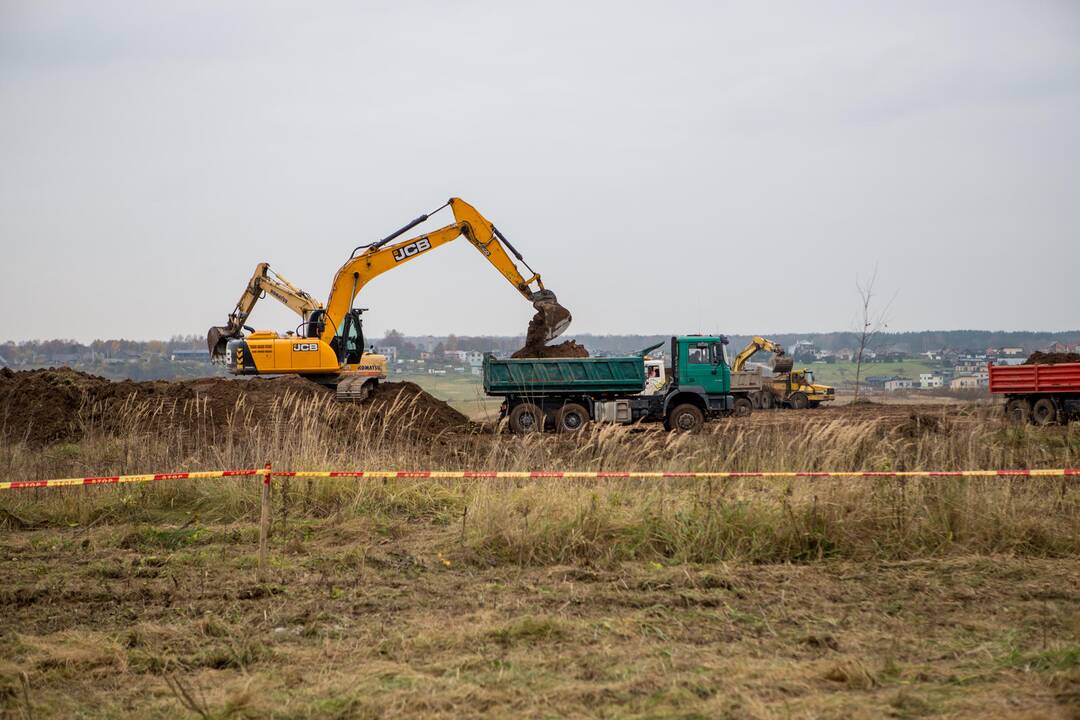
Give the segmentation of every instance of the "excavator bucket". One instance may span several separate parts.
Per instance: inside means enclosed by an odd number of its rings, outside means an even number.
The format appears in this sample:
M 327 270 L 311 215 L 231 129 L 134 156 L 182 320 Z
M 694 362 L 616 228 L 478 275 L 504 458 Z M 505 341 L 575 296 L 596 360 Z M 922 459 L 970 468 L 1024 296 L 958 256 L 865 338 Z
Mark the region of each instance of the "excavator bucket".
M 219 364 L 224 363 L 226 350 L 228 341 L 235 336 L 235 331 L 231 328 L 227 326 L 213 326 L 208 330 L 207 341 L 211 362 Z
M 532 297 L 533 305 L 537 312 L 529 323 L 526 336 L 526 346 L 540 346 L 562 334 L 568 327 L 572 319 L 570 312 L 558 302 L 554 293 L 545 289 L 534 293 Z
M 793 369 L 794 363 L 793 357 L 786 355 L 774 355 L 774 356 L 771 362 L 771 368 L 774 374 L 780 374 L 789 373 Z

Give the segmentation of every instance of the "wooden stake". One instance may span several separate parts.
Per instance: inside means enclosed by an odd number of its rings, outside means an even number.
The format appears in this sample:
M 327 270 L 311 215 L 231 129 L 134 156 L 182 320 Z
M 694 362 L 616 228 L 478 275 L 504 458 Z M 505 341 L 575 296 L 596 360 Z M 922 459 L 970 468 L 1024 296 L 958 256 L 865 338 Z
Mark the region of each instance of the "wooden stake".
M 265 467 L 267 472 L 263 477 L 263 481 L 261 489 L 261 512 L 259 530 L 259 549 L 257 575 L 258 582 L 267 582 L 268 552 L 268 540 L 271 512 L 270 488 L 271 484 L 271 464 L 267 463 Z

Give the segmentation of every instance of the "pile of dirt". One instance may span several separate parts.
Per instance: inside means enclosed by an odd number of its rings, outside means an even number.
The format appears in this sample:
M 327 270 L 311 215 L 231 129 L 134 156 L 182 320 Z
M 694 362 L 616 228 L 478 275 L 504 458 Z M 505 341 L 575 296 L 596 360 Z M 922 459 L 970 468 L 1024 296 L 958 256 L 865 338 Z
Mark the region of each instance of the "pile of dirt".
M 514 353 L 510 356 L 515 359 L 536 358 L 542 359 L 561 358 L 588 358 L 589 354 L 586 348 L 572 339 L 556 345 L 527 345 Z
M 1080 363 L 1080 353 L 1045 353 L 1040 351 L 1036 351 L 1025 361 L 1024 365 L 1036 365 L 1066 363 Z
M 92 431 L 115 435 L 130 429 L 135 421 L 145 430 L 168 429 L 185 433 L 196 433 L 215 438 L 238 417 L 254 423 L 287 400 L 330 399 L 332 390 L 298 376 L 244 379 L 209 378 L 186 381 L 117 382 L 66 368 L 14 372 L 7 368 L 0 370 L 0 437 L 10 441 L 22 441 L 36 446 L 76 441 Z M 408 417 L 414 429 L 432 433 L 468 425 L 468 418 L 412 383 L 382 383 L 365 403 L 340 405 L 333 421 L 345 429 L 361 419 L 382 422 L 397 412 L 400 418 Z

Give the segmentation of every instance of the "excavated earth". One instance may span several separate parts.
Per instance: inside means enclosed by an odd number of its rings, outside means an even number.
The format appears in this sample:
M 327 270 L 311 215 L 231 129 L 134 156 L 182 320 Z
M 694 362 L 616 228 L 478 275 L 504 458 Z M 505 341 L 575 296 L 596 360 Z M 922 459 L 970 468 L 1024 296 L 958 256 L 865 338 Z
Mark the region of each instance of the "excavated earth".
M 258 419 L 286 405 L 311 400 L 331 400 L 332 390 L 297 376 L 244 379 L 207 378 L 188 381 L 115 381 L 66 368 L 17 371 L 0 368 L 0 437 L 37 446 L 78 440 L 90 432 L 119 433 L 133 421 L 153 426 L 156 422 L 178 431 L 222 432 L 240 417 Z M 392 413 L 407 414 L 409 421 L 433 432 L 470 426 L 467 417 L 410 382 L 385 382 L 363 403 L 335 404 L 339 412 L 325 413 L 328 423 L 355 425 L 357 421 L 385 422 Z
M 572 339 L 556 345 L 528 345 L 513 353 L 511 357 L 517 359 L 537 358 L 541 359 L 562 358 L 583 358 L 590 357 L 587 349 Z
M 1046 353 L 1039 351 L 1035 351 L 1023 364 L 1030 365 L 1067 363 L 1080 363 L 1080 353 Z

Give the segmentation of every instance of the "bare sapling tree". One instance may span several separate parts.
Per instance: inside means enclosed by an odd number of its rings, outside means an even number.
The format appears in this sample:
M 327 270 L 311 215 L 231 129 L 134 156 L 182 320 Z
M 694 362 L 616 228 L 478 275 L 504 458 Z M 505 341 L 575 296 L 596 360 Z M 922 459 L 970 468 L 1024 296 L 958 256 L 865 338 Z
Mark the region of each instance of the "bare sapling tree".
M 873 339 L 882 331 L 887 328 L 889 312 L 896 296 L 895 294 L 879 311 L 874 308 L 875 289 L 878 272 L 876 264 L 873 271 L 867 282 L 861 281 L 857 276 L 856 285 L 860 300 L 860 305 L 858 327 L 858 346 L 855 358 L 856 366 L 854 398 L 852 403 L 858 403 L 861 385 L 861 368 L 864 359 L 864 355 Z

